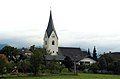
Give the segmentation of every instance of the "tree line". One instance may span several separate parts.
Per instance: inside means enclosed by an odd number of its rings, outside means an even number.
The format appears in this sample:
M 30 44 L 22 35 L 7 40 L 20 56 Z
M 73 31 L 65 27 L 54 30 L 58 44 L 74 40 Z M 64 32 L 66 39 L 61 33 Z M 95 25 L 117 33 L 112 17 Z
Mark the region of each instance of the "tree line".
M 15 74 L 24 73 L 24 74 L 31 73 L 34 75 L 36 75 L 46 73 L 57 74 L 55 73 L 68 72 L 66 73 L 74 71 L 73 65 L 74 65 L 73 61 L 68 57 L 66 56 L 64 60 L 65 61 L 60 62 L 60 61 L 54 59 L 50 61 L 48 61 L 45 59 L 45 55 L 47 55 L 46 50 L 43 48 L 34 47 L 36 46 L 34 44 L 32 47 L 31 45 L 29 49 L 32 53 L 30 57 L 20 54 L 18 57 L 18 49 L 14 47 L 10 46 L 6 46 L 0 50 L 0 74 L 4 74 L 8 73 Z M 105 73 L 120 74 L 120 60 L 117 60 L 112 57 L 110 53 L 105 53 L 101 55 L 100 56 L 98 59 L 97 55 L 97 51 L 95 47 L 94 45 L 93 51 L 93 55 L 91 56 L 90 50 L 87 51 L 88 55 L 98 62 L 93 64 L 88 65 L 84 64 L 80 65 L 77 65 L 77 72 L 81 71 L 86 72 L 87 69 L 87 72 L 100 73 Z
M 40 73 L 58 73 L 62 72 L 62 70 L 66 67 L 62 64 L 58 62 L 60 61 L 54 59 L 50 61 L 46 61 L 45 57 L 46 53 L 45 49 L 43 48 L 39 48 L 35 47 L 35 45 L 31 46 L 29 50 L 33 53 L 30 55 L 32 56 L 28 57 L 22 54 L 18 55 L 19 54 L 17 48 L 12 47 L 10 46 L 6 46 L 0 50 L 0 74 L 10 73 L 13 74 L 18 74 L 19 72 L 22 73 L 33 73 L 33 75 L 36 75 Z

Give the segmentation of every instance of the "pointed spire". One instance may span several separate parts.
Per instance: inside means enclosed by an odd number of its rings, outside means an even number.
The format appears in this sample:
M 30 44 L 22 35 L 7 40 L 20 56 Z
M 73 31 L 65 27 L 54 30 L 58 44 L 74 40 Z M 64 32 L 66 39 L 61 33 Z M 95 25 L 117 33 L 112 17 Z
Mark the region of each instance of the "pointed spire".
M 53 24 L 53 19 L 52 19 L 52 11 L 50 10 L 50 17 L 49 18 L 48 26 L 46 31 L 49 39 L 49 38 L 53 30 L 54 31 L 56 35 L 57 36 L 56 31 L 55 31 L 54 24 Z M 58 37 L 57 37 L 58 38 Z

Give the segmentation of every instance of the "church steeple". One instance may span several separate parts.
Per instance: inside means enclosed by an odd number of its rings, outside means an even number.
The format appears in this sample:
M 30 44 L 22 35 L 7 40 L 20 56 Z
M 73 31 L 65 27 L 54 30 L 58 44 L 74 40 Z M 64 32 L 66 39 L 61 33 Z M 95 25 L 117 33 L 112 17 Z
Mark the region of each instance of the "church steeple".
M 53 19 L 52 18 L 52 13 L 50 9 L 50 13 L 48 25 L 45 33 L 44 40 L 44 48 L 46 49 L 47 53 L 51 54 L 52 55 L 57 55 L 58 51 L 58 37 L 54 27 Z
M 46 30 L 48 37 L 48 39 L 53 31 L 54 31 L 57 37 L 58 38 L 57 34 L 55 30 L 53 21 L 52 17 L 52 13 L 50 9 L 50 15 L 48 25 Z

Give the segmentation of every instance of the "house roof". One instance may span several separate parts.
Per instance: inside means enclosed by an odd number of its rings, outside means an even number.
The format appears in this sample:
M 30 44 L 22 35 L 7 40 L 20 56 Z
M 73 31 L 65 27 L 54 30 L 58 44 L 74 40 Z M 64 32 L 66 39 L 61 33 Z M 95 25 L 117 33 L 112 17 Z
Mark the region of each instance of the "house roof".
M 114 52 L 110 53 L 112 57 L 118 60 L 120 60 L 120 52 Z
M 59 47 L 59 51 L 58 54 L 61 55 L 65 56 L 66 57 L 67 56 L 71 58 L 71 60 L 72 60 L 75 61 L 73 60 L 78 61 L 82 59 L 87 56 L 87 53 L 83 52 L 82 52 L 80 48 L 66 47 Z
M 64 60 L 65 57 L 61 55 L 46 55 L 45 58 L 47 60 L 54 60 L 52 59 L 59 60 Z
M 28 53 L 32 53 L 29 49 L 25 48 L 21 48 L 23 49 L 18 49 L 18 54 L 23 54 Z
M 52 12 L 50 10 L 50 15 L 48 25 L 46 30 L 48 37 L 49 38 L 52 32 L 53 31 L 54 31 L 58 39 L 58 37 L 54 27 L 52 16 Z

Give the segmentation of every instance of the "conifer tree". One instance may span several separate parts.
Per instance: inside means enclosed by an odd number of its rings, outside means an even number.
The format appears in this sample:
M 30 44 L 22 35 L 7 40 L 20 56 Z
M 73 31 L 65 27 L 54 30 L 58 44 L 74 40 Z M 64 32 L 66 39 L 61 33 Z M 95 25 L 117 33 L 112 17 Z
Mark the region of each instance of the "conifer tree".
M 95 45 L 93 51 L 93 56 L 94 60 L 98 61 L 97 60 L 97 55 Z
M 90 50 L 88 47 L 88 52 L 87 52 L 90 57 L 91 57 Z

